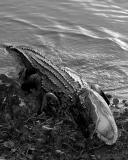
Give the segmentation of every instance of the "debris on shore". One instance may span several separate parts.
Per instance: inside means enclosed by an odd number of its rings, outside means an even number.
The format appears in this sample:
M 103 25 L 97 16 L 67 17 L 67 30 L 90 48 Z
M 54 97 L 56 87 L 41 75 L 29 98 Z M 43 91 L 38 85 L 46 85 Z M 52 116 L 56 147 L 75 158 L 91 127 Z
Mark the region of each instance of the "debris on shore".
M 114 145 L 110 146 L 107 145 L 98 139 L 96 135 L 93 136 L 93 140 L 89 138 L 85 139 L 72 119 L 68 115 L 63 117 L 48 116 L 44 112 L 40 115 L 36 114 L 38 108 L 38 104 L 37 99 L 35 92 L 30 93 L 32 94 L 26 95 L 20 88 L 20 84 L 14 80 L 10 78 L 3 74 L 1 74 L 0 77 L 0 160 L 16 160 L 14 159 L 22 160 L 37 160 L 44 160 L 49 159 L 54 160 L 76 160 L 80 159 L 93 160 L 93 159 L 100 160 L 126 160 L 128 157 L 128 119 L 127 121 L 128 113 L 128 101 L 126 100 L 121 101 L 115 97 L 109 96 L 111 99 L 111 103 L 110 108 L 112 111 L 118 127 L 119 131 L 119 137 L 117 141 Z

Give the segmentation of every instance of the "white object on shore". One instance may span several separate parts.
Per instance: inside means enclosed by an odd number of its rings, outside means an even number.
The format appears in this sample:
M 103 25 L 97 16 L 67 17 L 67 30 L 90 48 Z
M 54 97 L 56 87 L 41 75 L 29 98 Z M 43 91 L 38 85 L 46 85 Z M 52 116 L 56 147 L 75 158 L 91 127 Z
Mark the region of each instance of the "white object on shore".
M 83 104 L 84 103 L 85 103 L 85 107 L 88 103 L 90 105 L 88 106 L 91 112 L 90 113 L 90 117 L 92 118 L 93 122 L 95 125 L 95 130 L 92 132 L 96 132 L 98 137 L 102 140 L 107 144 L 110 145 L 114 144 L 117 140 L 118 136 L 118 131 L 117 126 L 114 119 L 113 115 L 108 105 L 101 95 L 99 93 L 92 89 L 90 87 L 86 80 L 77 73 L 74 71 L 66 67 L 64 68 L 73 79 L 81 85 L 81 89 L 82 87 L 84 91 L 85 90 L 81 96 L 80 94 L 80 98 Z M 87 104 L 86 103 L 87 101 Z

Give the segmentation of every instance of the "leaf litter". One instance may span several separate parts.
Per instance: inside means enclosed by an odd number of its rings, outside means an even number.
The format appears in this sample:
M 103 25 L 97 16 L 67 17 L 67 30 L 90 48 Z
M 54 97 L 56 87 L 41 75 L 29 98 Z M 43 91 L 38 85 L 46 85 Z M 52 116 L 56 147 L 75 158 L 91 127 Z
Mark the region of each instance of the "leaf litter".
M 20 89 L 20 85 L 5 75 L 1 74 L 0 77 L 0 160 L 124 160 L 128 159 L 128 108 L 128 104 L 127 100 L 120 101 L 115 98 L 111 98 L 111 109 L 115 118 L 119 131 L 119 137 L 117 141 L 114 145 L 110 146 L 106 145 L 101 141 L 100 141 L 95 134 L 92 140 L 89 138 L 85 139 L 78 128 L 77 124 L 74 121 L 68 114 L 64 114 L 64 116 L 49 116 L 44 112 L 40 115 L 36 115 L 38 108 L 38 103 L 34 92 L 33 94 L 27 95 Z

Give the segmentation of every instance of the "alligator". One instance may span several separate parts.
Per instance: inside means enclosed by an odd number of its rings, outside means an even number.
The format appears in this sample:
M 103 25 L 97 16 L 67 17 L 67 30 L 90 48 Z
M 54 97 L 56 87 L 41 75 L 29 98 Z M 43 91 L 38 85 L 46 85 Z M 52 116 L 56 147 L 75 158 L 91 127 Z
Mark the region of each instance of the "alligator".
M 22 89 L 25 89 L 29 84 L 29 82 L 36 80 L 37 83 L 42 85 L 38 85 L 38 90 L 40 87 L 43 93 L 43 97 L 42 104 L 39 110 L 42 111 L 47 105 L 49 97 L 56 101 L 61 108 L 70 111 L 75 121 L 85 137 L 86 139 L 88 134 L 88 129 L 91 119 L 94 124 L 95 128 L 91 135 L 92 135 L 96 132 L 98 137 L 106 143 L 106 144 L 111 145 L 115 143 L 118 137 L 118 130 L 114 118 L 110 109 L 108 105 L 109 103 L 104 94 L 102 90 L 94 86 L 91 87 L 84 78 L 74 71 L 68 68 L 63 68 L 55 64 L 42 55 L 37 49 L 23 45 L 4 44 L 3 46 L 9 54 L 11 54 L 20 64 L 24 68 L 19 74 L 23 81 L 22 85 Z M 40 78 L 34 78 L 34 74 L 38 74 Z

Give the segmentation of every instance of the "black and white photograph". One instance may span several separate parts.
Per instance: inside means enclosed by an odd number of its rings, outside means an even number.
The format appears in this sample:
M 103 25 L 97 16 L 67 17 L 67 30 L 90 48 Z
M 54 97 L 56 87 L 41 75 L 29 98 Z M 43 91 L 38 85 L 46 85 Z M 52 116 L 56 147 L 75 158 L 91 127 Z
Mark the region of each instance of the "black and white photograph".
M 128 0 L 0 0 L 0 160 L 128 160 Z

